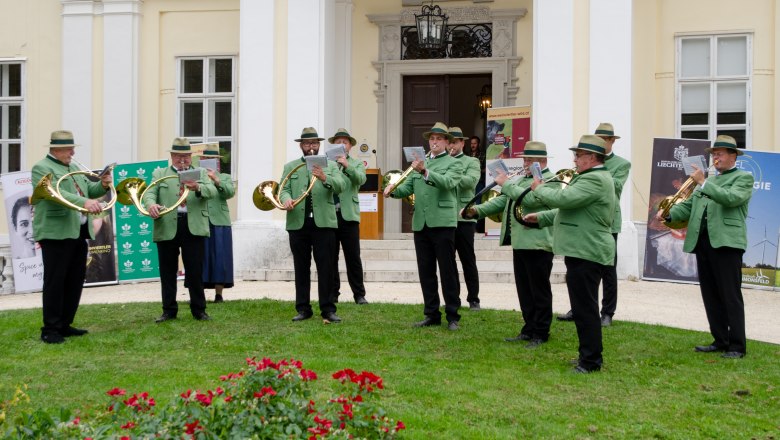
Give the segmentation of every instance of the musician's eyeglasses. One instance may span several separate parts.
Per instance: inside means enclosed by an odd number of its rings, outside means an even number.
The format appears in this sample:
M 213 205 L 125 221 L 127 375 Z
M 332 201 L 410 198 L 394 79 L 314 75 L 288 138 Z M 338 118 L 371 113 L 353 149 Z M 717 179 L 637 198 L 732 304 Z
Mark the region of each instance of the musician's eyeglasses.
M 311 146 L 320 145 L 320 142 L 318 141 L 302 141 L 300 144 L 303 146 Z

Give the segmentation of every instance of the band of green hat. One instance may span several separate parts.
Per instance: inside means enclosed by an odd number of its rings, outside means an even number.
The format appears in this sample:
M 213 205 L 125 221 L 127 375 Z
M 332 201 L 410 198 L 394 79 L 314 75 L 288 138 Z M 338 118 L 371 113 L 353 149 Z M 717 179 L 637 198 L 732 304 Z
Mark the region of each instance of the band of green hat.
M 577 147 L 579 149 L 589 149 L 598 152 L 603 155 L 604 155 L 606 151 L 605 148 L 596 145 L 584 143 L 580 143 Z
M 448 133 L 454 137 L 459 138 L 463 138 L 463 133 L 461 132 L 455 131 L 451 131 Z
M 342 137 L 351 137 L 349 133 L 343 132 L 337 132 L 336 134 L 332 136 L 333 138 Z
M 524 150 L 522 154 L 528 156 L 546 156 L 547 152 L 543 150 Z
M 614 136 L 614 131 L 606 130 L 596 130 L 595 133 L 597 135 L 602 135 L 612 137 Z
M 181 150 L 190 150 L 190 146 L 188 145 L 172 145 L 172 150 L 176 151 Z
M 737 146 L 736 145 L 729 142 L 724 142 L 720 141 L 722 142 L 715 142 L 713 146 L 714 147 L 720 147 L 733 148 L 737 148 Z
M 56 140 L 51 140 L 50 144 L 51 143 L 53 145 L 60 145 L 73 144 L 75 140 L 71 139 L 58 139 Z
M 316 134 L 318 133 L 305 133 L 301 135 L 301 139 L 312 138 L 316 138 L 320 137 Z

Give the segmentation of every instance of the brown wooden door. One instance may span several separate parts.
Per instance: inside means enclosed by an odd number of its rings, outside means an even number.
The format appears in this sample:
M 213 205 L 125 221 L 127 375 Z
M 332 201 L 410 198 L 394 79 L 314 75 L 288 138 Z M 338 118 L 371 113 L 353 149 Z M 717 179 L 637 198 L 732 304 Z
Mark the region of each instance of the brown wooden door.
M 449 117 L 449 75 L 428 75 L 426 76 L 404 76 L 403 93 L 403 131 L 402 136 L 403 146 L 423 146 L 428 152 L 428 144 L 421 134 L 427 131 L 437 122 L 447 122 Z M 411 218 L 413 210 L 403 201 L 402 214 L 402 232 L 412 232 L 411 225 Z M 403 166 L 402 171 L 411 165 L 403 159 L 403 150 L 399 149 Z

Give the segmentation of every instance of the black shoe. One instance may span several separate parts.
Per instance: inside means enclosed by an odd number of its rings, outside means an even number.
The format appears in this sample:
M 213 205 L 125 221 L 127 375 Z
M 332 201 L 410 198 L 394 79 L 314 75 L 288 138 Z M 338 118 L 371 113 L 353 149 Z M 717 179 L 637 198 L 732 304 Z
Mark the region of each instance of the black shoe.
M 178 319 L 177 318 L 176 316 L 165 313 L 164 313 L 154 321 L 156 322 L 154 323 L 162 323 L 166 321 Z
M 524 347 L 527 348 L 532 349 L 538 347 L 546 342 L 547 341 L 537 338 L 535 338 L 530 340 L 530 342 Z
M 612 323 L 612 317 L 608 315 L 603 315 L 601 318 L 601 326 L 604 327 L 610 327 Z
M 341 318 L 337 316 L 335 312 L 330 312 L 322 316 L 323 320 L 327 323 L 339 323 L 343 320 Z
M 360 296 L 355 299 L 355 303 L 361 305 L 369 304 L 367 300 L 366 300 L 364 296 Z
M 214 303 L 220 303 L 224 302 L 223 296 L 219 294 L 218 294 L 216 295 L 215 296 Z
M 478 302 L 469 302 L 469 307 L 470 311 L 474 312 L 479 311 L 481 310 L 480 303 Z
M 194 319 L 200 321 L 208 321 L 213 319 L 205 312 L 201 312 L 193 315 Z
M 745 353 L 736 351 L 727 351 L 721 355 L 721 357 L 729 359 L 737 359 L 745 357 Z
M 44 343 L 51 344 L 60 344 L 65 342 L 65 338 L 61 334 L 54 332 L 41 333 L 41 339 Z
M 299 312 L 296 316 L 292 318 L 292 321 L 297 322 L 297 321 L 301 321 L 309 319 L 313 316 L 312 312 L 307 313 Z
M 573 311 L 571 310 L 569 310 L 566 314 L 560 315 L 557 316 L 557 320 L 562 321 L 572 321 L 574 320 Z
M 459 322 L 460 321 L 450 321 L 448 324 L 448 330 L 452 331 L 456 331 L 460 329 Z
M 695 346 L 695 351 L 698 352 L 710 353 L 711 352 L 724 352 L 727 350 L 723 347 L 717 346 L 713 344 L 709 345 L 703 346 Z
M 61 329 L 59 333 L 64 337 L 77 336 L 82 336 L 88 333 L 88 330 L 84 329 L 80 329 L 70 326 L 67 327 L 62 329 Z
M 581 365 L 576 365 L 578 366 L 574 367 L 573 372 L 575 374 L 589 374 L 595 372 L 600 370 L 598 369 L 589 370 Z
M 507 342 L 531 341 L 531 336 L 530 336 L 526 334 L 520 333 L 516 336 L 514 337 L 510 337 L 503 339 Z
M 440 326 L 441 324 L 441 320 L 435 320 L 431 318 L 427 317 L 424 320 L 414 323 L 414 327 L 425 327 Z

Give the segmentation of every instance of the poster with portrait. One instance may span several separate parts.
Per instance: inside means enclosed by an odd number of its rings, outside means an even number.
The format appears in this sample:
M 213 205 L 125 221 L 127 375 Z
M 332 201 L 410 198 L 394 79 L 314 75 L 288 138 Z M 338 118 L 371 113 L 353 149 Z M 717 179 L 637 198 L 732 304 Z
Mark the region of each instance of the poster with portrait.
M 698 282 L 695 256 L 682 251 L 686 229 L 671 229 L 656 221 L 654 217 L 662 198 L 675 194 L 687 177 L 684 172 L 682 162 L 686 156 L 707 155 L 703 150 L 712 144 L 708 140 L 674 139 L 656 138 L 654 142 L 653 161 L 651 176 L 651 191 L 648 210 L 648 222 L 643 275 L 643 279 L 685 282 Z M 755 181 L 753 194 L 749 206 L 747 220 L 747 249 L 743 256 L 742 281 L 744 286 L 753 286 L 772 289 L 780 286 L 776 274 L 778 263 L 778 238 L 780 234 L 780 208 L 777 191 L 773 184 L 780 176 L 780 154 L 753 150 L 744 150 L 745 154 L 737 158 L 736 168 L 752 173 Z
M 525 145 L 531 138 L 531 106 L 517 106 L 515 107 L 488 108 L 486 131 L 486 160 L 516 158 L 523 154 Z
M 11 248 L 11 261 L 14 277 L 15 292 L 20 293 L 38 291 L 42 290 L 43 280 L 43 264 L 39 245 L 34 241 L 32 223 L 35 208 L 28 202 L 33 190 L 30 170 L 21 172 L 6 173 L 1 176 L 5 203 L 9 240 Z
M 88 216 L 88 221 L 92 222 L 93 231 L 95 236 L 95 240 L 87 240 L 88 246 L 88 253 L 86 266 L 85 286 L 93 286 L 111 284 L 116 284 L 118 281 L 116 261 L 116 252 L 114 222 L 114 208 L 105 211 L 99 215 L 92 215 Z M 110 202 L 111 194 L 110 192 L 98 200 L 102 202 Z

